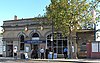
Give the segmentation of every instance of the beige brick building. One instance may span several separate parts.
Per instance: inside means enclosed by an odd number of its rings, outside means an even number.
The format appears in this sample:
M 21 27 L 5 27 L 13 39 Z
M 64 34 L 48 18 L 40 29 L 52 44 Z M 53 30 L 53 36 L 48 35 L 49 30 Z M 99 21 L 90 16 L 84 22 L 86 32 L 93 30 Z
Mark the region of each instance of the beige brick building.
M 67 38 L 62 36 L 61 32 L 58 32 L 54 33 L 56 37 L 54 38 L 53 43 L 54 43 L 53 47 L 52 46 L 51 36 L 52 30 L 52 26 L 49 24 L 42 24 L 49 21 L 45 18 L 31 18 L 21 19 L 17 19 L 17 15 L 16 17 L 15 15 L 14 20 L 9 20 L 3 21 L 3 26 L 2 26 L 4 30 L 3 37 L 3 56 L 8 57 L 13 57 L 13 50 L 16 46 L 17 49 L 18 57 L 20 57 L 20 54 L 23 53 L 28 53 L 29 58 L 31 56 L 31 52 L 32 48 L 36 49 L 38 52 L 38 57 L 40 56 L 39 52 L 40 48 L 44 48 L 44 49 L 48 48 L 56 48 L 56 52 L 59 54 L 63 54 L 63 50 L 64 46 L 67 46 Z

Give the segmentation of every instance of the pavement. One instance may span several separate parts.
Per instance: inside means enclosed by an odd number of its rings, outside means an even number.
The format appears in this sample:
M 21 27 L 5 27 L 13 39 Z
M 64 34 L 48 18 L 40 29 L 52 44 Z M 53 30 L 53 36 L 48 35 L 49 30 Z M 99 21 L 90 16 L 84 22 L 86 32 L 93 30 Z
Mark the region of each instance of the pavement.
M 29 59 L 31 58 L 27 59 L 22 59 L 18 58 L 17 60 L 22 61 L 23 60 L 36 61 L 43 61 L 47 62 L 45 61 L 49 62 L 47 61 L 52 62 L 68 62 L 81 63 L 100 63 L 100 59 L 63 59 L 65 58 L 59 59 Z M 10 61 L 14 61 L 15 59 L 12 57 L 0 57 L 0 62 L 10 60 Z
M 58 62 L 69 62 L 82 63 L 100 63 L 100 59 L 33 59 L 31 60 L 38 61 L 45 61 Z

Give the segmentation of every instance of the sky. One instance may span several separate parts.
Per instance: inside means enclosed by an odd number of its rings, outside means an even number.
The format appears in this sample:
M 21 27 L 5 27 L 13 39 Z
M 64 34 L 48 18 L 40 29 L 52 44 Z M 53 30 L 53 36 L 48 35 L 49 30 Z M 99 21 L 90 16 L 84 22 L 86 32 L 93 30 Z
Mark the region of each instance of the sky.
M 26 18 L 32 18 L 36 17 L 40 14 L 43 15 L 46 11 L 45 7 L 49 5 L 50 4 L 50 0 L 0 0 L 0 26 L 4 25 L 3 24 L 3 21 L 8 20 L 13 20 L 14 19 L 14 15 L 15 15 L 19 18 L 17 19 Z M 1 27 L 0 30 L 2 29 Z

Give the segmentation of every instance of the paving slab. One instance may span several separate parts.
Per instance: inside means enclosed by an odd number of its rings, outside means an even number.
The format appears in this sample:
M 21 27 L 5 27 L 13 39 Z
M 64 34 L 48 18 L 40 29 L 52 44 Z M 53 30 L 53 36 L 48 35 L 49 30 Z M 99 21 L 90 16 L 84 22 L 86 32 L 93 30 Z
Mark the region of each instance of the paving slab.
M 19 58 L 16 60 L 12 57 L 0 57 L 0 62 L 8 61 L 20 61 L 18 62 L 23 61 L 21 62 L 26 61 L 32 61 L 30 62 L 34 61 L 38 61 L 51 62 L 72 62 L 83 63 L 81 62 L 85 63 L 87 62 L 90 63 L 100 63 L 100 59 L 63 59 L 65 58 L 59 59 L 33 59 L 29 58 L 28 60 L 24 59 L 21 59 Z

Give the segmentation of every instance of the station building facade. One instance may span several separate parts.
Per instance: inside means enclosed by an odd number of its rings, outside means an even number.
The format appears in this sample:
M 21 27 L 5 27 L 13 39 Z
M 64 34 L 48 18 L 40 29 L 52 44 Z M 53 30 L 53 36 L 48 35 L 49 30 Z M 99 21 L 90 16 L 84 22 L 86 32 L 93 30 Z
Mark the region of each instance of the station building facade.
M 48 48 L 56 48 L 56 52 L 59 54 L 63 54 L 63 49 L 66 45 L 67 47 L 67 37 L 63 37 L 61 32 L 59 31 L 54 33 L 55 35 L 55 37 L 53 41 L 53 47 L 52 46 L 51 35 L 52 37 L 52 28 L 51 24 L 42 24 L 49 21 L 45 18 L 31 18 L 21 19 L 17 19 L 17 15 L 16 17 L 15 15 L 14 20 L 9 20 L 3 21 L 3 25 L 2 27 L 4 31 L 3 34 L 3 56 L 8 57 L 13 57 L 14 53 L 13 55 L 13 49 L 16 48 L 17 48 L 18 57 L 20 57 L 20 54 L 23 53 L 28 53 L 28 56 L 31 57 L 31 52 L 32 48 L 33 48 L 39 51 L 42 48 L 46 49 Z M 38 51 L 38 55 L 39 57 L 39 53 Z

